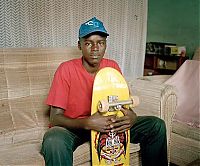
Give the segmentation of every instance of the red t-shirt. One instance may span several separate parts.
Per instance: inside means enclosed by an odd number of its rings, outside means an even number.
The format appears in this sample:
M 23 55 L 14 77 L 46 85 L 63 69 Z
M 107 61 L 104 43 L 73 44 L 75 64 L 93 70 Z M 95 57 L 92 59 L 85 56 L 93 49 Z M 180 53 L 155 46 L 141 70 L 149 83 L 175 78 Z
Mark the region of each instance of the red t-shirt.
M 82 58 L 79 58 L 62 63 L 58 68 L 54 76 L 54 77 L 46 102 L 46 104 L 64 109 L 64 114 L 66 117 L 73 118 L 82 118 L 90 116 L 91 112 L 92 90 L 93 88 L 94 76 L 90 75 L 83 66 L 82 63 Z M 111 67 L 116 69 L 121 72 L 121 71 L 118 65 L 115 61 L 103 58 L 100 64 L 100 69 L 106 67 Z

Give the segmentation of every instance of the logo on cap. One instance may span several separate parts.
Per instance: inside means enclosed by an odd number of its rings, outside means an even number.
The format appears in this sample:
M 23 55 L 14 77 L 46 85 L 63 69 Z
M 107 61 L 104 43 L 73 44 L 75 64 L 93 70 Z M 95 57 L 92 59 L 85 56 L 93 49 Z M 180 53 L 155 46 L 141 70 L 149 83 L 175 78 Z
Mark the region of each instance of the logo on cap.
M 99 22 L 89 21 L 86 23 L 85 24 L 85 25 L 97 27 L 99 27 Z

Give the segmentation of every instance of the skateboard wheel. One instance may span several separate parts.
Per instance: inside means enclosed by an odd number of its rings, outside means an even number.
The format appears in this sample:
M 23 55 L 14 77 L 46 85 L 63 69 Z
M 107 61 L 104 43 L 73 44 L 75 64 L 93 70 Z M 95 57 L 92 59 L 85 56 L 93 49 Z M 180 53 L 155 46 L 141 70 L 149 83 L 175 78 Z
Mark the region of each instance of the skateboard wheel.
M 98 111 L 101 112 L 107 112 L 109 109 L 109 104 L 107 100 L 100 100 L 98 104 Z
M 139 97 L 137 96 L 131 96 L 130 98 L 132 102 L 132 107 L 134 107 L 138 105 L 139 105 Z

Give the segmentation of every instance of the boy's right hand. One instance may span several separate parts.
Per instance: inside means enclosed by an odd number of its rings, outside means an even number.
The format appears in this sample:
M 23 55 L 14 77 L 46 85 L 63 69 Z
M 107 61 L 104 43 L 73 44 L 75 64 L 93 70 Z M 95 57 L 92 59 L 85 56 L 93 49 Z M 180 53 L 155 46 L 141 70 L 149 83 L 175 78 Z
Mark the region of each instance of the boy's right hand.
M 107 116 L 103 116 L 98 112 L 95 113 L 89 117 L 88 116 L 87 123 L 87 129 L 94 130 L 100 132 L 107 132 L 111 131 L 112 128 L 111 127 L 113 119 L 117 118 L 116 117 L 115 115 Z

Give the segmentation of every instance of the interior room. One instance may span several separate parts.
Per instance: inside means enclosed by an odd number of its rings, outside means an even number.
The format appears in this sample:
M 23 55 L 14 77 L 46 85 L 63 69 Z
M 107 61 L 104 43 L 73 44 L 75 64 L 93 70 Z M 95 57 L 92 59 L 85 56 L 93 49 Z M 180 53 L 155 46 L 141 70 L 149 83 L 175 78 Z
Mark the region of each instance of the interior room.
M 180 48 L 184 50 L 185 54 L 179 57 L 175 56 L 171 57 L 172 58 L 166 57 L 162 62 L 167 59 L 166 64 L 171 62 L 171 66 L 174 71 L 170 70 L 157 70 L 158 73 L 156 73 L 156 69 L 153 74 L 158 74 L 160 72 L 164 74 L 173 74 L 182 63 L 187 59 L 192 59 L 195 52 L 199 45 L 199 11 L 198 6 L 199 8 L 199 1 L 178 1 L 174 2 L 170 1 L 162 1 L 152 0 L 148 2 L 148 11 L 147 32 L 147 36 L 146 43 L 156 42 L 158 47 L 162 47 L 162 45 L 171 45 L 171 46 L 175 45 Z M 147 54 L 146 57 L 147 64 L 145 65 L 147 70 L 152 69 L 158 67 L 159 69 L 159 65 L 153 64 L 151 66 L 151 62 L 153 61 L 149 54 Z M 178 65 L 173 66 L 173 62 L 177 62 Z M 160 58 L 156 59 L 154 56 L 154 60 L 158 60 Z M 181 49 L 178 54 L 180 56 Z M 146 75 L 149 73 L 144 73 Z M 148 60 L 152 60 L 152 61 L 148 61 Z M 147 48 L 148 50 L 148 43 Z
M 199 0 L 101 0 L 29 0 L 0 0 L 0 7 L 0 165 L 45 165 L 44 159 L 40 152 L 44 134 L 49 130 L 49 121 L 50 107 L 45 102 L 58 66 L 63 62 L 82 58 L 82 51 L 78 50 L 79 32 L 80 25 L 91 18 L 95 17 L 102 21 L 109 34 L 106 40 L 107 49 L 104 57 L 116 61 L 129 89 L 130 94 L 139 97 L 139 105 L 133 109 L 137 116 L 154 116 L 163 120 L 166 126 L 168 166 L 200 166 L 200 115 L 199 98 L 200 90 L 199 86 L 200 78 L 200 27 L 199 14 L 200 4 Z M 90 142 L 88 141 L 77 147 L 73 153 L 73 166 L 88 166 L 92 163 Z M 141 144 L 130 143 L 128 162 L 132 166 L 142 166 Z

